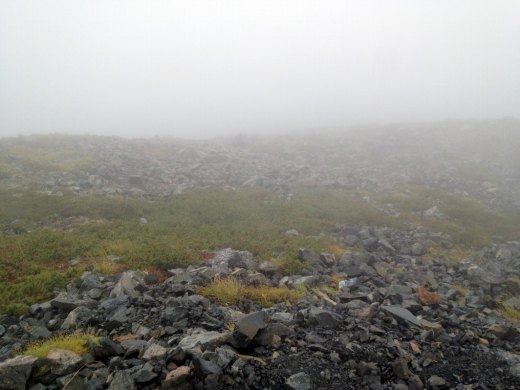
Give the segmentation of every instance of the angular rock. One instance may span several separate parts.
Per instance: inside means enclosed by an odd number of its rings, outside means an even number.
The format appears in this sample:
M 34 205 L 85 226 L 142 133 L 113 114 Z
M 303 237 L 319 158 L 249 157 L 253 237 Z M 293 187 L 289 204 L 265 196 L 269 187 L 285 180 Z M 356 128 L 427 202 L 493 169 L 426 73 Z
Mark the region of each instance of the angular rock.
M 428 380 L 428 385 L 433 387 L 444 386 L 446 383 L 445 379 L 436 375 L 432 375 Z
M 32 356 L 18 356 L 0 363 L 0 389 L 5 390 L 22 390 L 26 388 L 26 384 L 31 374 L 34 363 L 39 359 Z
M 178 347 L 185 351 L 191 351 L 195 350 L 199 347 L 203 350 L 209 349 L 213 349 L 218 346 L 222 345 L 229 337 L 230 333 L 222 333 L 214 331 L 205 331 L 200 329 L 193 332 L 192 335 L 184 337 L 179 343 Z
M 78 369 L 82 362 L 82 358 L 74 352 L 69 350 L 55 348 L 57 349 L 50 350 L 47 356 L 47 360 L 50 362 L 51 368 L 51 372 L 56 375 L 65 375 L 69 374 Z
M 158 360 L 163 358 L 167 355 L 168 351 L 168 349 L 158 344 L 152 344 L 147 348 L 142 357 L 142 359 L 146 361 L 153 360 Z
M 83 306 L 79 306 L 71 311 L 63 323 L 61 327 L 62 330 L 71 330 L 76 329 L 80 326 L 88 325 L 91 319 L 95 317 L 96 313 L 94 311 Z
M 111 298 L 116 298 L 120 297 L 124 295 L 128 296 L 132 298 L 136 298 L 140 296 L 142 291 L 142 284 L 144 284 L 144 275 L 137 271 L 128 271 L 122 273 L 119 280 L 111 292 L 110 295 Z
M 337 315 L 327 310 L 320 308 L 314 307 L 310 307 L 308 314 L 308 318 L 310 325 L 317 326 L 330 329 L 334 329 L 338 327 L 340 323 L 340 321 Z
M 137 387 L 130 373 L 126 371 L 117 371 L 114 375 L 110 384 L 108 388 L 110 390 L 137 390 Z
M 287 389 L 290 390 L 310 390 L 312 387 L 311 379 L 309 375 L 303 372 L 299 372 L 299 373 L 292 375 L 288 378 L 287 379 L 285 383 Z
M 397 306 L 383 306 L 382 309 L 397 319 L 421 328 L 421 324 L 418 318 L 414 316 L 411 312 L 401 307 Z
M 259 311 L 247 315 L 243 317 L 238 321 L 236 323 L 236 330 L 239 334 L 244 335 L 247 339 L 251 340 L 255 337 L 259 330 L 264 328 L 267 326 L 266 319 L 266 313 L 263 311 Z
M 190 367 L 186 366 L 181 366 L 173 370 L 168 373 L 164 382 L 164 386 L 170 386 L 174 388 L 183 384 L 187 382 L 191 377 L 191 371 Z

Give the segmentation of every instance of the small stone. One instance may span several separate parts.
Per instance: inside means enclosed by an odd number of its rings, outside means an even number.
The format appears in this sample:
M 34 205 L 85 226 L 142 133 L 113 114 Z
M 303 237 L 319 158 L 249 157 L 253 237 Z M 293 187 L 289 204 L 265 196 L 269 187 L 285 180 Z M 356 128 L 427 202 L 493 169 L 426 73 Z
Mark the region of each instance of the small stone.
M 119 371 L 114 374 L 108 390 L 138 390 L 131 375 L 126 371 Z
M 187 381 L 191 376 L 191 371 L 190 367 L 186 366 L 181 366 L 171 371 L 167 374 L 164 384 L 170 386 L 176 386 L 181 384 Z
M 142 359 L 146 361 L 153 360 L 157 360 L 161 359 L 165 357 L 168 351 L 168 349 L 161 346 L 162 345 L 156 344 L 151 344 L 146 350 L 142 357 Z
M 392 364 L 392 366 L 394 373 L 398 378 L 403 379 L 407 379 L 410 377 L 411 373 L 409 369 L 408 368 L 408 363 L 405 358 L 400 357 L 395 360 Z
M 479 342 L 480 344 L 485 346 L 488 347 L 490 346 L 490 344 L 488 340 L 484 338 L 479 338 Z
M 420 354 L 421 353 L 421 349 L 420 348 L 416 343 L 410 342 L 410 347 L 412 351 L 416 354 Z
M 309 375 L 303 372 L 299 372 L 299 373 L 293 375 L 289 377 L 286 381 L 286 388 L 290 390 L 310 390 L 311 388 L 311 380 Z
M 433 387 L 436 386 L 444 386 L 446 383 L 446 381 L 442 378 L 436 375 L 432 375 L 428 380 L 428 384 Z

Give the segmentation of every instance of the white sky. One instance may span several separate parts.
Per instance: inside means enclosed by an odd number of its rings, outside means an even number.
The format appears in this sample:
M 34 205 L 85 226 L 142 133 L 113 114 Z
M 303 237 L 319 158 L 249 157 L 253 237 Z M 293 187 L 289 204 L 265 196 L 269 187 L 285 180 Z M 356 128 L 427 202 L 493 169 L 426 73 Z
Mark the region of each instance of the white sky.
M 195 137 L 241 132 L 269 132 L 342 127 L 359 123 L 515 116 L 520 117 L 520 0 L 430 0 L 391 1 L 227 0 L 80 1 L 74 0 L 0 0 L 0 136 L 47 132 L 90 133 L 135 136 L 169 135 Z

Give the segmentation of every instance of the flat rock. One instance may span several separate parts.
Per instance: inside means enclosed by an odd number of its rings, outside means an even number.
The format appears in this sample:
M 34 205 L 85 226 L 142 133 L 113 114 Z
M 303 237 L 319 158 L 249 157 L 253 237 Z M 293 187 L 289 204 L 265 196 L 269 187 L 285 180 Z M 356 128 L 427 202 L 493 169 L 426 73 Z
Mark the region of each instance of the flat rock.
M 183 350 L 188 351 L 192 351 L 199 347 L 203 350 L 210 348 L 214 348 L 224 343 L 228 337 L 229 337 L 230 333 L 222 333 L 214 331 L 195 330 L 192 335 L 184 337 L 179 343 L 178 346 Z
M 399 320 L 402 320 L 410 324 L 414 325 L 418 327 L 421 327 L 421 323 L 417 317 L 416 317 L 408 310 L 398 306 L 385 306 L 381 308 L 394 317 Z

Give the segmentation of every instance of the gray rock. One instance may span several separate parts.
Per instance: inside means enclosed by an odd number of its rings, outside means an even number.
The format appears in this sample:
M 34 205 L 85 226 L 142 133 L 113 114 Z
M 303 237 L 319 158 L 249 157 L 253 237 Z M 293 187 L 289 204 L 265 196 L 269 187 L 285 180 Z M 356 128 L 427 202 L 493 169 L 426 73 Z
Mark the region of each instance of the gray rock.
M 275 273 L 279 270 L 279 266 L 273 262 L 271 261 L 264 261 L 262 262 L 261 262 L 257 269 L 260 272 L 264 274 L 271 275 Z
M 72 351 L 61 349 L 53 349 L 47 354 L 47 359 L 50 363 L 52 373 L 60 376 L 69 374 L 78 369 L 82 361 L 82 357 Z
M 167 355 L 168 351 L 168 349 L 161 346 L 162 345 L 156 344 L 151 344 L 146 350 L 142 357 L 142 359 L 146 361 L 153 360 L 158 360 L 163 358 Z
M 110 390 L 137 390 L 137 388 L 132 377 L 130 373 L 126 371 L 117 371 L 114 375 L 110 384 L 108 388 Z
M 224 370 L 233 361 L 237 358 L 237 353 L 232 350 L 231 349 L 222 347 L 221 349 L 220 347 L 215 349 L 216 359 L 216 364 Z
M 29 334 L 30 338 L 34 340 L 34 339 L 41 340 L 46 339 L 52 335 L 52 331 L 51 333 L 46 327 L 37 325 L 30 325 L 26 324 L 22 326 L 25 331 Z
M 259 311 L 247 315 L 243 317 L 238 321 L 236 323 L 236 331 L 251 340 L 254 338 L 259 330 L 264 328 L 267 326 L 266 319 L 266 313 L 263 311 Z
M 144 276 L 141 272 L 137 271 L 127 271 L 122 274 L 119 280 L 111 292 L 109 297 L 113 298 L 122 297 L 120 296 L 126 295 L 132 298 L 136 298 L 140 296 L 143 290 L 144 280 Z
M 278 340 L 279 341 L 281 337 L 285 337 L 290 335 L 293 333 L 291 329 L 282 323 L 277 323 L 273 322 L 268 324 L 266 328 L 260 330 L 255 338 L 256 342 L 261 345 L 270 345 L 274 343 Z
M 314 307 L 310 307 L 308 314 L 308 318 L 310 325 L 317 326 L 330 329 L 335 329 L 340 325 L 340 321 L 337 315 L 327 310 L 320 308 Z
M 0 337 L 4 336 L 4 335 L 6 332 L 6 330 L 4 326 L 0 324 Z
M 149 363 L 146 363 L 136 372 L 132 375 L 133 378 L 136 383 L 146 383 L 151 381 L 158 377 L 158 374 L 153 371 L 154 367 Z
M 402 357 L 398 357 L 392 364 L 392 366 L 394 373 L 398 378 L 403 379 L 407 379 L 410 377 L 411 373 L 408 367 L 408 363 L 406 359 Z
M 399 295 L 404 298 L 405 298 L 412 295 L 413 291 L 411 287 L 403 285 L 399 285 L 393 284 L 388 287 L 387 295 Z
M 217 364 L 207 360 L 201 358 L 197 356 L 195 356 L 193 360 L 193 362 L 195 370 L 205 376 L 210 375 L 216 375 L 220 376 L 222 373 L 222 369 Z
M 413 325 L 421 328 L 421 324 L 418 318 L 416 317 L 408 310 L 398 306 L 383 306 L 382 309 L 393 316 L 396 319 L 405 321 L 405 322 Z
M 429 209 L 424 211 L 423 214 L 426 217 L 431 218 L 442 219 L 445 217 L 443 212 L 440 210 L 438 206 L 434 206 Z
M 224 274 L 228 274 L 232 269 L 237 268 L 250 269 L 254 269 L 256 265 L 253 255 L 249 252 L 245 251 L 240 251 L 234 250 L 230 248 L 226 248 L 217 252 L 214 258 L 210 259 L 209 264 L 219 273 Z
M 320 260 L 323 265 L 327 267 L 333 267 L 336 263 L 336 259 L 334 255 L 330 253 L 324 252 L 320 254 Z
M 94 311 L 83 306 L 79 306 L 70 312 L 60 328 L 63 330 L 69 330 L 76 329 L 81 326 L 87 325 L 90 320 L 96 315 Z
M 73 373 L 60 377 L 56 379 L 56 382 L 61 389 L 74 390 L 87 390 L 88 388 L 86 384 L 87 379 Z
M 274 322 L 278 322 L 286 325 L 290 325 L 293 321 L 293 316 L 291 313 L 283 312 L 276 312 L 271 315 L 271 320 Z
M 442 378 L 436 375 L 432 375 L 427 381 L 429 385 L 433 387 L 440 386 L 444 386 L 446 383 L 445 379 Z
M 68 313 L 73 310 L 79 306 L 85 305 L 85 302 L 81 300 L 60 297 L 56 297 L 50 301 L 50 305 L 54 308 L 55 308 L 62 312 L 67 313 Z
M 286 381 L 286 388 L 290 390 L 309 390 L 312 388 L 311 379 L 309 375 L 303 372 L 298 373 L 290 376 Z
M 426 250 L 424 246 L 420 243 L 414 243 L 411 248 L 411 254 L 414 256 L 421 256 L 425 254 L 426 252 Z
M 219 346 L 226 341 L 230 334 L 228 333 L 222 333 L 214 331 L 207 331 L 199 329 L 194 331 L 192 335 L 184 337 L 179 343 L 178 345 L 182 350 L 187 351 L 191 351 L 195 350 L 199 347 L 203 350 L 212 348 L 213 349 L 217 346 Z
M 31 356 L 18 356 L 0 363 L 0 389 L 5 390 L 21 390 L 25 389 L 28 380 L 32 371 L 33 365 L 39 359 Z

